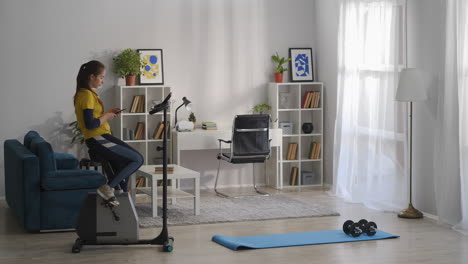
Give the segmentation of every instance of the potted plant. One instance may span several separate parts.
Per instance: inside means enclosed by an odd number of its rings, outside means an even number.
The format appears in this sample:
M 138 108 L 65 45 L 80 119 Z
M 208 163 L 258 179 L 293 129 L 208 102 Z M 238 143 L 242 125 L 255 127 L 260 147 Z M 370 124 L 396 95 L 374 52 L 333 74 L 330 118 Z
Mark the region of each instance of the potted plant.
M 275 71 L 275 82 L 278 83 L 282 83 L 283 79 L 283 73 L 288 70 L 282 66 L 291 60 L 290 58 L 286 59 L 283 57 L 279 57 L 278 52 L 276 52 L 276 55 L 274 55 L 271 57 L 274 62 L 278 64 L 277 65 Z
M 262 114 L 269 113 L 270 109 L 271 111 L 271 106 L 267 104 L 258 104 L 253 107 L 252 112 L 254 114 Z
M 114 67 L 113 71 L 121 77 L 124 78 L 125 76 L 126 85 L 130 86 L 135 85 L 136 81 L 136 76 L 141 74 L 141 69 L 143 65 L 138 51 L 131 49 L 125 49 L 114 58 Z

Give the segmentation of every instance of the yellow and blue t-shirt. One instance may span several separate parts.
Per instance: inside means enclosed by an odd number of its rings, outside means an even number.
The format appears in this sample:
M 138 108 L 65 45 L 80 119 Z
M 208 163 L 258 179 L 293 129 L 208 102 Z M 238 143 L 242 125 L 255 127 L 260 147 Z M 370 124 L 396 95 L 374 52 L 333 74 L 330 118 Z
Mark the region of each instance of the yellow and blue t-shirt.
M 80 88 L 76 95 L 75 100 L 75 112 L 77 120 L 79 127 L 83 133 L 85 139 L 106 134 L 111 134 L 110 126 L 107 122 L 100 124 L 98 119 L 104 114 L 104 110 L 98 95 L 94 91 L 84 88 Z M 88 121 L 88 127 L 94 127 L 96 128 L 87 129 L 85 118 L 91 119 L 92 114 L 92 121 L 97 125 L 91 126 Z M 89 116 L 85 115 L 89 114 Z

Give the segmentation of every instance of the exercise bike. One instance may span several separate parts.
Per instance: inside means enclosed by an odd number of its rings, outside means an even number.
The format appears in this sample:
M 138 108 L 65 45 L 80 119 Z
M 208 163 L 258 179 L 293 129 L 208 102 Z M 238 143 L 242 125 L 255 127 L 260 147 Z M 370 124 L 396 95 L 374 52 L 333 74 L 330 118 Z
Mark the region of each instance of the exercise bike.
M 162 245 L 163 252 L 173 252 L 174 238 L 168 235 L 167 220 L 167 141 L 166 129 L 163 130 L 163 147 L 157 147 L 157 150 L 163 150 L 163 225 L 161 233 L 156 238 L 148 240 L 139 240 L 139 223 L 137 214 L 132 200 L 128 192 L 115 195 L 120 203 L 120 206 L 114 206 L 100 197 L 97 193 L 89 193 L 84 202 L 79 215 L 76 231 L 78 236 L 72 248 L 72 253 L 80 253 L 83 245 L 139 245 L 143 244 L 158 245 Z M 163 110 L 163 118 L 164 124 L 166 124 L 167 110 L 169 107 L 169 100 L 171 97 L 171 92 L 162 103 L 155 106 L 148 113 L 152 115 Z

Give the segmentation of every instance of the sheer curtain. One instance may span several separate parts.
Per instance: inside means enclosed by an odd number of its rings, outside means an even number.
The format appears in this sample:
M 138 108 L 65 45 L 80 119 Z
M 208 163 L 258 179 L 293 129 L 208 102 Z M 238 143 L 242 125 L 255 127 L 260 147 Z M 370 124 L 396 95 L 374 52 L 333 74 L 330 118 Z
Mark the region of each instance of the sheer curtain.
M 397 0 L 343 0 L 340 6 L 340 15 L 338 45 L 338 60 L 339 65 L 337 115 L 335 127 L 334 166 L 334 193 L 348 201 L 363 203 L 370 208 L 396 211 L 406 206 L 408 196 L 405 172 L 405 159 L 406 139 L 404 131 L 405 127 L 405 115 L 401 104 L 394 101 L 394 97 L 398 80 L 398 66 L 402 59 L 399 24 L 402 18 L 402 6 Z
M 438 217 L 440 222 L 454 225 L 454 229 L 468 235 L 468 94 L 466 90 L 468 85 L 468 2 L 464 0 L 447 0 L 446 25 L 446 50 L 444 87 L 441 91 L 438 112 L 439 128 L 435 151 L 435 185 Z

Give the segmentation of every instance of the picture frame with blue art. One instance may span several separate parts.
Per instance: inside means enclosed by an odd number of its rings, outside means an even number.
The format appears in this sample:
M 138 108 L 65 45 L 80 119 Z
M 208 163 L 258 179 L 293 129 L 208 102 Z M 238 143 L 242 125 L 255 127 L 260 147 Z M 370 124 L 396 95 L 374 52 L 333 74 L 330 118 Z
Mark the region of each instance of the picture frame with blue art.
M 313 61 L 312 56 L 312 48 L 289 48 L 289 54 L 291 59 L 290 62 L 290 78 L 291 82 L 309 82 L 314 81 Z
M 139 85 L 163 85 L 164 83 L 163 55 L 163 49 L 138 49 L 142 63 L 142 72 L 139 78 Z

